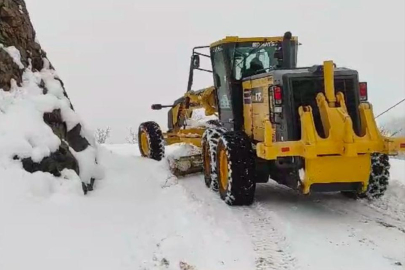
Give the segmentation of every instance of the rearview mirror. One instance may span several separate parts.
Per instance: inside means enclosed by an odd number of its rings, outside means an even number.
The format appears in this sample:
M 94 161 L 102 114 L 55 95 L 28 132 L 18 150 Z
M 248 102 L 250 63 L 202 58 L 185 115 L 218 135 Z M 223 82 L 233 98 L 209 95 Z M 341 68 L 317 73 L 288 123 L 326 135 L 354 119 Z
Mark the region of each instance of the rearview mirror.
M 160 110 L 164 107 L 160 104 L 154 104 L 151 106 L 152 110 Z
M 193 55 L 192 58 L 192 65 L 193 69 L 198 69 L 200 66 L 200 59 L 199 55 Z

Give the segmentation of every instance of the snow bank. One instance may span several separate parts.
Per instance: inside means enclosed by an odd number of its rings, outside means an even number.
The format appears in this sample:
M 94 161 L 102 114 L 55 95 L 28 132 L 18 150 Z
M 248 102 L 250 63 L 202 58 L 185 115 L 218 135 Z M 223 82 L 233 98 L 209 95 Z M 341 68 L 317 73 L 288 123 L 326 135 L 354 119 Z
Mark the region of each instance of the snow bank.
M 17 161 L 10 161 L 14 164 L 12 170 L 0 168 L 0 175 L 14 181 L 0 181 L 0 269 L 20 269 L 65 270 L 80 269 L 117 270 L 186 270 L 224 270 L 255 269 L 252 247 L 243 227 L 229 212 L 229 208 L 220 201 L 220 207 L 223 214 L 219 220 L 209 212 L 205 212 L 205 207 L 201 204 L 179 184 L 166 185 L 170 172 L 161 166 L 165 163 L 139 157 L 137 145 L 106 145 L 99 148 L 100 164 L 106 167 L 104 180 L 99 182 L 96 192 L 91 193 L 87 196 L 66 196 L 70 188 L 74 189 L 75 178 L 63 181 L 61 186 L 51 176 L 40 173 L 32 175 L 21 170 Z M 41 198 L 22 196 L 21 189 L 40 193 Z M 58 188 L 58 193 L 48 190 L 49 182 L 53 183 L 53 188 Z M 35 184 L 35 189 L 28 188 L 27 182 Z M 201 189 L 205 191 L 204 182 L 199 181 Z
M 25 171 L 22 167 L 20 161 L 8 160 L 0 160 L 0 204 L 6 207 L 11 203 L 32 198 L 39 199 L 60 198 L 66 196 L 79 196 L 83 195 L 81 180 L 74 171 L 66 169 L 62 171 L 61 177 L 55 177 L 49 173 L 37 172 L 31 174 Z
M 11 83 L 11 90 L 7 92 L 0 88 L 0 169 L 0 182 L 15 180 L 8 173 L 21 175 L 17 179 L 28 179 L 32 182 L 38 183 L 39 187 L 31 184 L 33 193 L 42 195 L 57 190 L 54 185 L 60 182 L 53 177 L 43 173 L 37 173 L 29 177 L 13 159 L 17 156 L 21 158 L 31 158 L 34 162 L 38 163 L 60 148 L 61 142 L 60 138 L 54 134 L 52 130 L 44 121 L 44 113 L 49 113 L 60 109 L 62 118 L 66 123 L 68 131 L 81 122 L 79 116 L 74 112 L 55 71 L 51 69 L 48 59 L 44 59 L 44 68 L 40 71 L 32 71 L 30 64 L 26 69 L 20 60 L 20 52 L 14 47 L 5 47 L 0 44 L 0 48 L 7 52 L 18 66 L 24 70 L 20 87 L 13 79 Z M 91 178 L 97 178 L 101 175 L 100 170 L 95 163 L 97 151 L 93 142 L 84 153 L 75 153 L 79 163 L 81 181 L 89 184 Z M 60 179 L 68 179 L 75 183 L 80 178 L 71 171 L 64 171 Z

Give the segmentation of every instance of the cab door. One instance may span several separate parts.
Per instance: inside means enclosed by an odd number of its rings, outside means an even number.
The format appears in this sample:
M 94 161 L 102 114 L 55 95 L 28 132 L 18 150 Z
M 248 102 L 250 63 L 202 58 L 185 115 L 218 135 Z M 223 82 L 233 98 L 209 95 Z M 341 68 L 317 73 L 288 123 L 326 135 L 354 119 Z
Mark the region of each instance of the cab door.
M 230 91 L 229 78 L 229 70 L 227 67 L 227 60 L 225 51 L 222 46 L 218 46 L 211 49 L 213 68 L 214 84 L 217 90 L 217 100 L 219 116 L 220 121 L 226 129 L 230 130 L 234 130 L 234 116 L 232 108 L 232 99 Z

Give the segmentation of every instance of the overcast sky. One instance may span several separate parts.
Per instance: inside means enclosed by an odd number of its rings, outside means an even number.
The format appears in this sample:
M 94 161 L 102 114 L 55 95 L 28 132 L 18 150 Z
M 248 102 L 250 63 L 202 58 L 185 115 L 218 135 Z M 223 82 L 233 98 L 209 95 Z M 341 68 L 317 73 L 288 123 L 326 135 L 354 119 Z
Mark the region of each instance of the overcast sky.
M 375 114 L 405 97 L 405 0 L 318 0 L 314 1 L 290 0 L 271 1 L 267 0 L 232 1 L 208 0 L 202 1 L 168 0 L 26 0 L 40 43 L 66 85 L 68 93 L 76 110 L 89 128 L 111 126 L 113 142 L 123 142 L 129 126 L 137 128 L 140 122 L 153 119 L 165 127 L 167 118 L 166 111 L 150 111 L 151 103 L 171 103 L 185 92 L 187 84 L 190 52 L 193 46 L 209 44 L 228 35 L 251 36 L 267 36 L 282 35 L 286 31 L 291 31 L 303 45 L 299 48 L 298 65 L 303 66 L 319 64 L 324 60 L 333 59 L 337 65 L 357 69 L 360 74 L 360 79 L 369 83 L 369 99 L 374 105 Z M 386 118 L 405 114 L 405 106 L 400 106 Z M 205 78 L 198 87 L 208 86 L 211 82 Z

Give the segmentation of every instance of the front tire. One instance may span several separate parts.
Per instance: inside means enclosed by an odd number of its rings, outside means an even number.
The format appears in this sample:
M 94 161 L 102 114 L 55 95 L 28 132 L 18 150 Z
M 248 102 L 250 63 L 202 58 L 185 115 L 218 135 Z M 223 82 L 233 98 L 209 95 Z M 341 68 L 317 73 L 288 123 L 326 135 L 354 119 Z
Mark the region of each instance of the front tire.
M 221 136 L 218 145 L 217 154 L 218 182 L 219 192 L 222 199 L 229 205 L 248 205 L 253 204 L 256 185 L 254 178 L 255 176 L 255 158 L 250 139 L 242 132 L 227 132 Z
M 147 157 L 158 161 L 162 160 L 165 154 L 165 143 L 162 132 L 158 124 L 154 122 L 150 121 L 149 122 L 145 122 L 140 125 L 138 131 L 138 144 L 140 152 L 143 157 Z

